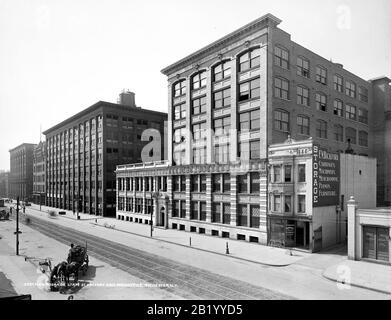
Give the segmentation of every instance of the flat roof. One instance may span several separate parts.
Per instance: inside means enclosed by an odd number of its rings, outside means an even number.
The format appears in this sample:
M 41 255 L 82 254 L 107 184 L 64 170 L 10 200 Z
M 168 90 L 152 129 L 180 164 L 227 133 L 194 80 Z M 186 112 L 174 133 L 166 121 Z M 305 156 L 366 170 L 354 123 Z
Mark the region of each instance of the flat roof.
M 259 24 L 264 21 L 269 20 L 273 22 L 277 25 L 283 21 L 269 13 L 268 13 L 236 30 L 221 38 L 202 48 L 180 60 L 172 64 L 161 70 L 162 73 L 167 76 L 180 65 L 197 57 L 227 42 L 243 33 L 253 29 L 253 27 Z
M 134 107 L 126 105 L 119 104 L 103 101 L 98 101 L 98 102 L 83 110 L 68 118 L 48 129 L 43 132 L 44 136 L 51 132 L 59 128 L 60 128 L 69 123 L 76 120 L 85 115 L 92 112 L 100 107 L 109 106 L 109 107 L 113 107 L 126 111 L 142 112 L 154 114 L 158 115 L 167 116 L 167 113 L 155 111 L 154 110 L 144 109 L 140 107 Z
M 30 146 L 35 146 L 38 144 L 30 143 L 23 143 L 19 145 L 18 146 L 8 150 L 10 151 L 8 152 L 11 152 L 17 149 L 19 149 L 23 147 Z

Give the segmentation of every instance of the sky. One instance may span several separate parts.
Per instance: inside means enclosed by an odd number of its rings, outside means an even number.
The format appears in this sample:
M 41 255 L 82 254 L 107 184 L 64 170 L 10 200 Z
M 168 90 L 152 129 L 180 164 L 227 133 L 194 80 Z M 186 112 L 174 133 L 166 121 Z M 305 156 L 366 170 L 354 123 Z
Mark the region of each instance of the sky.
M 201 48 L 267 13 L 271 13 L 282 20 L 280 28 L 291 34 L 292 40 L 326 58 L 343 64 L 346 69 L 365 79 L 381 76 L 391 77 L 391 1 L 387 0 L 295 0 L 235 0 L 141 0 L 0 0 L 0 169 L 9 169 L 9 150 L 23 143 L 39 143 L 41 129 L 45 130 L 100 100 L 116 103 L 120 91 L 126 88 L 136 93 L 136 105 L 148 109 L 167 112 L 167 80 L 160 70 Z

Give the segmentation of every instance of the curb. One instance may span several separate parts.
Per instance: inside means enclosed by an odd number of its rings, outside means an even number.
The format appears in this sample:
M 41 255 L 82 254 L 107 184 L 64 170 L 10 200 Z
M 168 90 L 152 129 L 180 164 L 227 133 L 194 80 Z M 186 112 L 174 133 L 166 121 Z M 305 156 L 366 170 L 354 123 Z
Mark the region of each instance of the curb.
M 369 287 L 353 283 L 349 283 L 350 286 L 356 287 L 362 289 L 364 289 L 388 295 L 391 295 L 391 292 L 379 289 Z M 336 283 L 341 283 L 336 279 L 332 278 L 326 275 L 325 276 L 325 271 L 322 272 L 322 277 L 330 281 L 332 281 Z
M 240 260 L 261 265 L 273 267 L 285 267 L 290 265 L 293 263 L 287 264 L 270 264 L 262 262 L 252 260 L 235 256 L 224 254 L 218 252 L 200 248 L 194 247 L 166 240 L 151 237 L 132 232 L 119 229 L 116 229 L 108 228 L 104 226 L 91 222 L 90 223 L 90 224 L 101 227 L 103 228 L 121 232 L 126 233 L 145 238 L 176 245 L 184 247 L 210 253 L 215 254 L 222 256 Z

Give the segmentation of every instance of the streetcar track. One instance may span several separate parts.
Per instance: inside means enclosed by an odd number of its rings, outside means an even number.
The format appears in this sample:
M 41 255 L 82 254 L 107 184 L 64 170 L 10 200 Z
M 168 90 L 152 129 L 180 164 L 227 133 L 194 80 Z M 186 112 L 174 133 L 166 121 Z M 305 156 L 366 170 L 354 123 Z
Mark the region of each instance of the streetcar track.
M 156 267 L 150 267 L 133 261 L 126 258 L 105 250 L 107 252 L 112 256 L 114 256 L 122 260 L 130 261 L 137 264 L 142 266 L 148 269 L 159 273 L 163 273 L 164 276 L 171 278 L 177 281 L 182 282 L 188 285 L 191 285 L 195 287 L 216 295 L 218 295 L 225 299 L 231 299 L 226 296 L 219 293 L 215 291 L 210 290 L 195 284 L 189 281 L 206 281 L 203 279 L 193 277 L 188 280 L 184 280 L 183 277 L 187 278 L 189 275 L 183 272 L 179 272 L 183 274 L 174 278 L 174 277 L 169 275 L 162 271 L 156 270 Z M 244 294 L 227 287 L 222 287 L 221 289 L 233 291 L 233 293 L 241 295 L 247 298 L 255 299 L 255 297 Z M 136 256 L 129 254 L 133 257 L 140 260 L 147 260 Z M 113 249 L 118 252 L 120 250 L 104 245 L 107 248 Z M 158 265 L 157 268 L 168 268 L 162 265 Z M 80 236 L 71 235 L 76 239 L 80 239 Z M 214 284 L 220 286 L 216 281 Z M 152 264 L 157 264 L 159 263 L 152 262 Z M 156 278 L 152 278 L 150 279 L 157 280 Z M 134 270 L 139 273 L 141 271 Z M 99 248 L 103 251 L 105 249 Z M 91 251 L 96 252 L 95 249 Z M 92 246 L 96 249 L 95 245 Z M 39 228 L 44 229 L 40 226 Z M 62 238 L 66 239 L 64 236 Z

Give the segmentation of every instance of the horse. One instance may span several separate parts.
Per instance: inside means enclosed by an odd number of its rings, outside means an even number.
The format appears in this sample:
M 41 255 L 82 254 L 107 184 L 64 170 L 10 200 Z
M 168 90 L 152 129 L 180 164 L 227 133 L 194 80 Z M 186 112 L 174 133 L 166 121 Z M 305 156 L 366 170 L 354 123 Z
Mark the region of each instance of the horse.
M 61 266 L 58 272 L 61 274 L 64 279 L 66 287 L 68 287 L 69 282 L 69 278 L 73 273 L 74 278 L 74 282 L 77 282 L 78 280 L 78 276 L 79 268 L 80 264 L 76 262 L 67 263 L 65 261 L 61 263 Z

